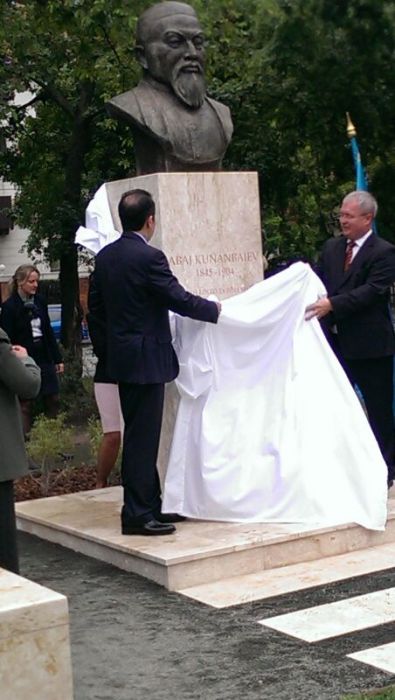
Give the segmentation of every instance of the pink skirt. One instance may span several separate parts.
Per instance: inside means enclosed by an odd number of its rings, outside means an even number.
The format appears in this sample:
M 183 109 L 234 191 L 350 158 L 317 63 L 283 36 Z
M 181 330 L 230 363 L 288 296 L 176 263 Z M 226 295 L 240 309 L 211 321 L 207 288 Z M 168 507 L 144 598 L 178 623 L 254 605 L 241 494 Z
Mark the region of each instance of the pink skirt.
M 118 432 L 123 431 L 123 423 L 122 414 L 119 396 L 118 385 L 110 383 L 98 383 L 94 382 L 94 393 L 100 416 L 103 433 Z

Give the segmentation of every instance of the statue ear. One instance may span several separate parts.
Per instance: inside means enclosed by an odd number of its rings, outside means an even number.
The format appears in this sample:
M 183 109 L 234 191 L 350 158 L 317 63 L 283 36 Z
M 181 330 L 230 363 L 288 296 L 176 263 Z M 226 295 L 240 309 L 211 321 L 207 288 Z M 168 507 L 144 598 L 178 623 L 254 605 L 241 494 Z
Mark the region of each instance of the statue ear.
M 144 47 L 141 45 L 136 45 L 134 50 L 136 59 L 145 70 L 149 69 L 148 68 L 147 60 L 146 59 Z

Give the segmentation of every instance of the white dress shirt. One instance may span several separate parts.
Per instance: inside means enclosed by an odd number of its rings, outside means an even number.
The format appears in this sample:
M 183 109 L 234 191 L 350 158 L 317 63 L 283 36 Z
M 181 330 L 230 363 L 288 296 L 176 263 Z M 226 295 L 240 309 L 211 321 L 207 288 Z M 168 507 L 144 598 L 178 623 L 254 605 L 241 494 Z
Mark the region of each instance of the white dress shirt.
M 369 229 L 369 231 L 361 237 L 353 241 L 355 245 L 353 246 L 352 251 L 351 262 L 352 262 L 366 241 L 370 236 L 372 233 L 372 229 Z

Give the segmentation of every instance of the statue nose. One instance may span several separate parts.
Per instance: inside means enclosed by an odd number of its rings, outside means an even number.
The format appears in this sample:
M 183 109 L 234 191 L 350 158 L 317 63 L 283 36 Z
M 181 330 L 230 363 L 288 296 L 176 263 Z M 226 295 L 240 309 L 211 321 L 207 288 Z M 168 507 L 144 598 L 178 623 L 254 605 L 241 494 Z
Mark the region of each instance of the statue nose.
M 186 55 L 191 56 L 197 56 L 198 54 L 197 48 L 196 47 L 193 42 L 194 41 L 187 40 L 186 53 Z

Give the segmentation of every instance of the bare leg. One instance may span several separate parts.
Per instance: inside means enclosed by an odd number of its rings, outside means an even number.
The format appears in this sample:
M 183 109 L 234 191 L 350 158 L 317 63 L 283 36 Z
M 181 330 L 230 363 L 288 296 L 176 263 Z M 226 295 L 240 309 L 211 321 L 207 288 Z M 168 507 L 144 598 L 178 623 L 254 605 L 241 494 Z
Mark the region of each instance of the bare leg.
M 98 451 L 96 488 L 104 488 L 107 486 L 107 482 L 109 475 L 115 464 L 119 451 L 121 440 L 121 433 L 117 431 L 115 432 L 109 432 L 104 434 Z

